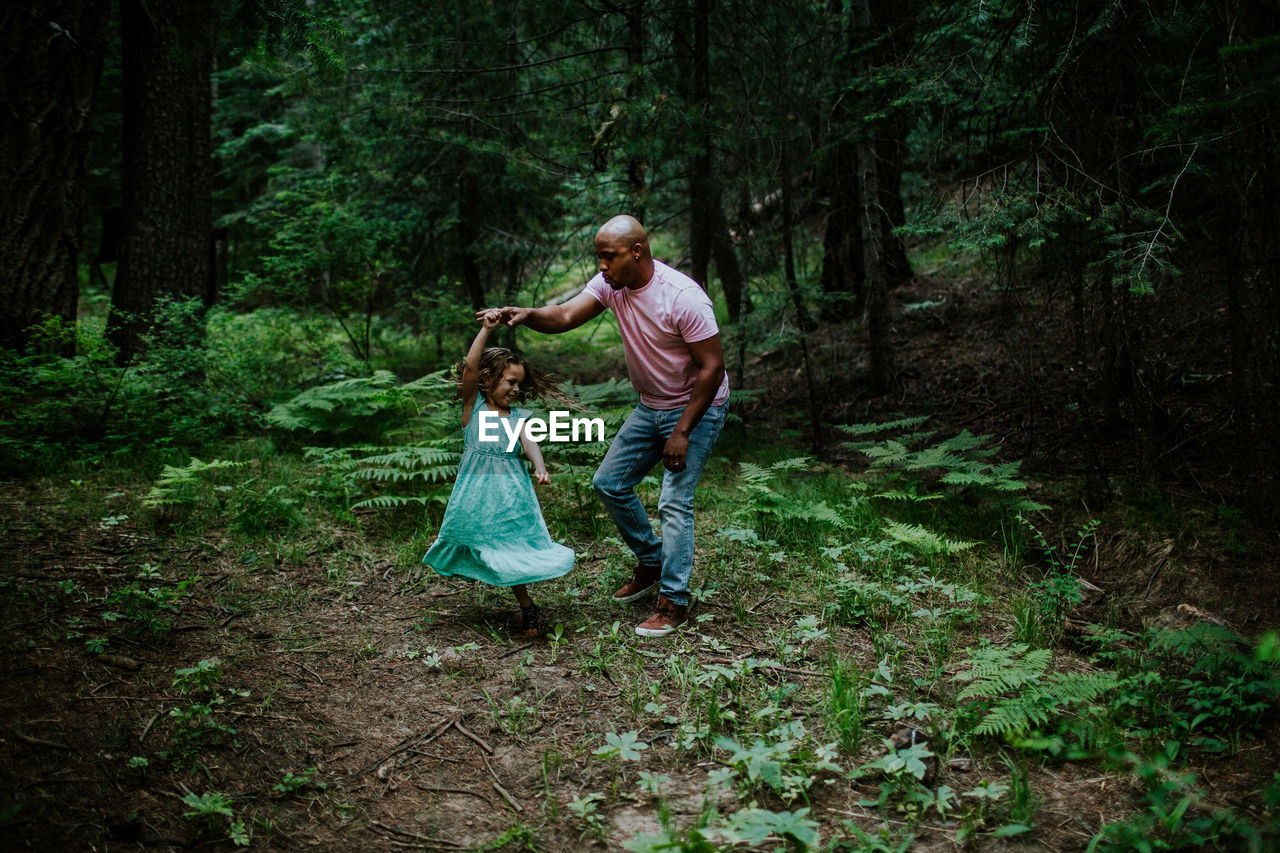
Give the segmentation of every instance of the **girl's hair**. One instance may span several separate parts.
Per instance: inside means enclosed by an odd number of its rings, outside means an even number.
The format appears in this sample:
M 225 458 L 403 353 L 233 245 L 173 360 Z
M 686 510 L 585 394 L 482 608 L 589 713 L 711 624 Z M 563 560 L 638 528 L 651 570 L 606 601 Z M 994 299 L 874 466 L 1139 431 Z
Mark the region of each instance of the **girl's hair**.
M 525 375 L 520 387 L 518 402 L 524 403 L 528 397 L 539 398 L 549 409 L 553 404 L 576 410 L 582 410 L 583 406 L 576 400 L 569 396 L 541 370 L 511 350 L 500 347 L 489 347 L 482 352 L 479 362 L 478 392 L 483 394 L 486 388 L 500 378 L 508 365 L 524 366 Z M 461 396 L 463 368 L 466 362 L 458 362 L 454 371 L 457 390 Z

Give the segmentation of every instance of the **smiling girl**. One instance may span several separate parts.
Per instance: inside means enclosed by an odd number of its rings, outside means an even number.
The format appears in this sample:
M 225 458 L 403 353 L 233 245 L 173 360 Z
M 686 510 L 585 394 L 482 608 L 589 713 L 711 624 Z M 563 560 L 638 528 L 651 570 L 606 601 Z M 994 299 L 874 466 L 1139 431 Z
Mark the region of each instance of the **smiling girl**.
M 540 447 L 522 430 L 519 444 L 510 447 L 502 436 L 485 442 L 478 428 L 481 412 L 486 410 L 518 423 L 532 412 L 515 406 L 529 395 L 560 403 L 568 402 L 562 392 L 533 366 L 508 349 L 484 347 L 501 314 L 495 309 L 481 317 L 482 325 L 461 367 L 458 386 L 462 404 L 464 451 L 439 534 L 422 561 L 442 575 L 463 577 L 513 589 L 522 612 L 521 633 L 531 637 L 541 633 L 538 609 L 529 596 L 527 584 L 562 576 L 573 567 L 574 551 L 551 540 L 531 481 L 521 459 L 521 449 L 532 463 L 538 484 L 550 483 Z

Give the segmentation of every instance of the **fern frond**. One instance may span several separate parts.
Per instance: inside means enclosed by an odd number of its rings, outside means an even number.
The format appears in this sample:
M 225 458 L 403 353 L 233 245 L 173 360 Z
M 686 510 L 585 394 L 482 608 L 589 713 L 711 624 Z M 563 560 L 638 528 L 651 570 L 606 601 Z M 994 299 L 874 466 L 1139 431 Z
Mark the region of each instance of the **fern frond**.
M 845 524 L 846 520 L 843 516 L 824 501 L 803 508 L 803 516 L 806 520 L 840 526 Z
M 974 730 L 976 734 L 983 735 L 993 734 L 1001 736 L 1024 733 L 1032 728 L 1046 725 L 1050 717 L 1049 709 L 1042 704 L 1039 696 L 1022 696 L 1000 701 L 991 708 Z
M 1043 688 L 1044 695 L 1053 697 L 1058 704 L 1081 705 L 1089 703 L 1114 689 L 1120 682 L 1115 672 L 1104 671 L 1102 672 L 1059 672 L 1051 674 L 1045 681 Z
M 1008 647 L 982 646 L 973 651 L 969 659 L 960 664 L 960 669 L 954 677 L 955 681 L 972 682 L 957 698 L 961 700 L 978 697 L 994 698 L 1009 693 L 1027 684 L 1037 682 L 1047 668 L 1051 658 L 1051 652 L 1047 649 L 1028 650 L 1027 644 L 1016 644 Z
M 396 508 L 412 504 L 423 505 L 430 503 L 446 503 L 448 499 L 440 496 L 429 496 L 380 495 L 351 504 L 350 508 L 354 510 L 364 508 Z
M 903 418 L 898 420 L 879 423 L 870 423 L 843 425 L 836 425 L 836 428 L 850 435 L 867 435 L 891 430 L 908 428 L 916 426 L 926 421 L 929 415 Z
M 885 528 L 888 535 L 893 539 L 914 548 L 921 553 L 932 554 L 944 553 L 951 554 L 970 549 L 976 546 L 975 542 L 949 539 L 920 526 L 892 521 L 886 521 Z

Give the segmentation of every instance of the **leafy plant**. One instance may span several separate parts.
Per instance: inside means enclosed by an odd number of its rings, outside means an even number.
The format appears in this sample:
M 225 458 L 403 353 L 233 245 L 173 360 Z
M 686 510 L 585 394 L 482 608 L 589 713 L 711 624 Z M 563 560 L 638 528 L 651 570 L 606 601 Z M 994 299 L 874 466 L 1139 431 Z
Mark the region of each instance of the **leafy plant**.
M 188 587 L 201 579 L 197 576 L 184 579 L 172 586 L 146 586 L 136 580 L 111 592 L 104 598 L 104 604 L 108 609 L 102 613 L 102 618 L 107 621 L 127 620 L 139 631 L 155 636 L 163 635 L 171 629 L 173 616 L 177 611 Z
M 175 677 L 172 684 L 183 695 L 211 691 L 221 679 L 221 661 L 217 658 L 201 659 L 194 667 L 175 669 Z
M 728 754 L 724 762 L 730 769 L 728 778 L 737 780 L 749 792 L 769 790 L 789 803 L 805 795 L 821 772 L 841 773 L 841 768 L 835 762 L 836 753 L 833 744 L 813 747 L 803 724 L 797 720 L 787 720 L 772 729 L 763 737 L 754 739 L 748 746 L 728 737 L 719 735 L 715 741 L 717 748 Z
M 403 424 L 408 417 L 417 412 L 416 394 L 423 392 L 439 396 L 445 388 L 444 371 L 439 371 L 403 385 L 398 385 L 394 374 L 386 370 L 377 370 L 372 376 L 343 378 L 327 384 L 310 388 L 296 395 L 292 400 L 275 406 L 266 416 L 266 421 L 279 429 L 340 437 L 376 438 Z
M 608 759 L 615 758 L 621 761 L 638 761 L 643 757 L 642 751 L 648 749 L 648 744 L 640 740 L 637 732 L 630 731 L 620 734 L 610 732 L 605 734 L 605 744 L 597 748 L 593 754 L 598 757 Z
M 603 795 L 596 793 L 590 793 L 583 797 L 575 794 L 568 804 L 570 810 L 584 826 L 582 836 L 590 832 L 602 837 L 605 829 L 603 818 L 598 812 L 598 803 L 603 799 Z
M 1046 673 L 1052 652 L 1046 649 L 1030 650 L 1024 643 L 1006 647 L 984 645 L 970 651 L 970 657 L 958 665 L 955 681 L 969 683 L 956 697 L 962 703 L 963 723 L 978 735 L 998 735 L 1027 747 L 1043 748 L 1051 753 L 1076 755 L 1096 745 L 1101 709 L 1088 707 L 1090 703 L 1115 689 L 1119 679 L 1114 672 Z M 1025 736 L 1048 726 L 1055 722 L 1054 738 L 1046 740 L 1031 739 Z
M 295 796 L 310 790 L 322 791 L 328 786 L 324 783 L 315 781 L 315 777 L 318 767 L 312 766 L 299 773 L 287 772 L 280 783 L 279 781 L 272 789 L 286 796 Z
M 225 836 L 237 846 L 249 846 L 251 839 L 243 821 L 235 819 L 231 800 L 220 792 L 213 791 L 200 795 L 188 792 L 181 801 L 191 809 L 183 813 L 185 818 L 198 820 L 203 818 L 207 830 L 213 833 L 218 832 L 219 826 L 225 823 Z
M 1280 667 L 1266 651 L 1269 640 L 1265 635 L 1252 650 L 1234 631 L 1203 623 L 1184 629 L 1155 629 L 1139 637 L 1119 632 L 1103 633 L 1094 639 L 1101 645 L 1096 656 L 1117 666 L 1124 676 L 1109 706 L 1118 725 L 1151 740 L 1173 739 L 1208 751 L 1225 751 L 1242 733 L 1259 725 L 1280 696 Z
M 224 724 L 217 719 L 216 714 L 226 700 L 218 695 L 205 702 L 194 703 L 185 709 L 173 708 L 169 715 L 175 724 L 171 739 L 173 746 L 171 757 L 180 763 L 195 767 L 203 750 L 207 747 L 234 741 L 237 730 Z
M 194 456 L 186 466 L 166 465 L 144 500 L 142 505 L 153 508 L 195 504 L 201 490 L 207 485 L 207 474 L 214 472 L 241 467 L 247 463 L 216 459 L 205 462 Z
M 967 491 L 993 504 L 1007 516 L 1048 508 L 1023 496 L 1027 486 L 1019 474 L 1020 462 L 997 463 L 989 461 L 1000 448 L 984 446 L 992 436 L 974 436 L 966 430 L 953 437 L 930 444 L 933 432 L 906 432 L 892 438 L 846 442 L 845 446 L 865 454 L 870 460 L 868 471 L 877 490 L 873 496 L 882 500 L 915 503 L 945 497 L 947 493 L 934 490 L 938 484 L 957 494 Z M 853 436 L 866 436 L 884 432 L 898 433 L 922 425 L 928 417 L 913 417 L 885 423 L 837 425 L 841 431 Z

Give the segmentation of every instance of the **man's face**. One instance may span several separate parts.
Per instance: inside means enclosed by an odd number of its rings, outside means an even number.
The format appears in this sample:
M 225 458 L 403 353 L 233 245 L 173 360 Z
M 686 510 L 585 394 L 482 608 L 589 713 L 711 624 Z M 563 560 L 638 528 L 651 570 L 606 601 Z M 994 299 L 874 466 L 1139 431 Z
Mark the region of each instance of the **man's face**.
M 608 285 L 615 290 L 625 287 L 633 288 L 642 285 L 641 277 L 642 273 L 636 255 L 637 247 L 627 245 L 624 238 L 604 233 L 598 233 L 595 240 L 595 250 L 599 263 L 598 267 Z

